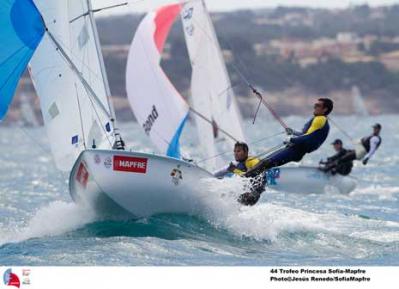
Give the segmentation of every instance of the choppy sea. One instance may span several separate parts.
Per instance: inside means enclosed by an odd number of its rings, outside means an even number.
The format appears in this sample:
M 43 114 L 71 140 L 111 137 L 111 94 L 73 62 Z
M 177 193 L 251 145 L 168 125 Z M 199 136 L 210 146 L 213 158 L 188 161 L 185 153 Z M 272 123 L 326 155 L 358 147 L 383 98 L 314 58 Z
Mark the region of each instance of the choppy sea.
M 165 214 L 142 219 L 107 220 L 99 218 L 89 209 L 80 207 L 72 202 L 68 190 L 68 174 L 57 171 L 51 156 L 44 128 L 0 127 L 0 265 L 15 266 L 50 265 L 126 265 L 285 265 L 399 265 L 399 114 L 364 118 L 358 117 L 335 117 L 335 121 L 356 139 L 369 134 L 373 123 L 380 122 L 383 127 L 382 133 L 383 143 L 373 159 L 364 167 L 360 162 L 355 165 L 352 175 L 357 181 L 357 188 L 348 195 L 341 195 L 333 191 L 322 194 L 310 194 L 306 192 L 295 194 L 268 190 L 257 205 L 249 208 L 226 204 L 222 201 L 210 203 L 206 211 L 197 215 Z M 254 126 L 249 119 L 244 126 L 250 142 L 266 139 L 250 146 L 252 153 L 259 153 L 281 142 L 282 136 L 266 138 L 282 131 L 276 122 L 265 117 L 258 119 Z M 126 123 L 121 126 L 129 146 L 136 150 L 150 152 L 155 148 L 148 146 L 148 139 L 136 123 Z M 319 151 L 305 157 L 302 163 L 307 165 L 316 164 L 323 158 L 334 153 L 330 144 L 338 136 L 350 147 L 350 141 L 333 126 L 328 139 Z M 189 124 L 183 136 L 182 152 L 186 155 L 198 160 L 197 140 L 193 128 L 193 124 Z M 302 117 L 289 117 L 284 120 L 294 128 L 300 129 L 306 120 Z M 226 182 L 212 185 L 209 190 L 220 191 L 235 184 Z M 227 152 L 223 157 L 227 163 L 234 156 Z M 241 187 L 237 185 L 234 189 L 240 191 Z

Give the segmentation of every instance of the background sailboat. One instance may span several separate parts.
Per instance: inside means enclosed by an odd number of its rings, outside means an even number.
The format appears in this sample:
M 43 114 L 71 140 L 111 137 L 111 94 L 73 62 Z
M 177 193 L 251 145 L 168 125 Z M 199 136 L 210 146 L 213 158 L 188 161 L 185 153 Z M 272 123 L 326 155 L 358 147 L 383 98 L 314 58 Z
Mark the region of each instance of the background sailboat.
M 370 115 L 364 100 L 361 94 L 360 90 L 357 86 L 353 86 L 352 89 L 353 105 L 353 109 L 356 116 L 366 117 L 370 116 Z

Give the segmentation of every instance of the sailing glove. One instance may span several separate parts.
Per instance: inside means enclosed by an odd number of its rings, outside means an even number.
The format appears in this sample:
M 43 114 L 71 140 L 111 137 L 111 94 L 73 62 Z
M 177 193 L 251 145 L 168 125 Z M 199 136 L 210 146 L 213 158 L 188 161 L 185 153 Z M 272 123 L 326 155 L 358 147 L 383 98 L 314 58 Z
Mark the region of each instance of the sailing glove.
M 291 142 L 291 139 L 283 141 L 283 143 L 286 147 L 290 147 L 294 146 L 294 143 Z
M 234 172 L 235 169 L 237 169 L 236 165 L 235 165 L 231 162 L 228 167 L 227 170 L 230 172 Z
M 288 136 L 289 135 L 293 135 L 294 134 L 294 130 L 291 128 L 287 127 L 286 129 L 285 127 L 285 130 Z

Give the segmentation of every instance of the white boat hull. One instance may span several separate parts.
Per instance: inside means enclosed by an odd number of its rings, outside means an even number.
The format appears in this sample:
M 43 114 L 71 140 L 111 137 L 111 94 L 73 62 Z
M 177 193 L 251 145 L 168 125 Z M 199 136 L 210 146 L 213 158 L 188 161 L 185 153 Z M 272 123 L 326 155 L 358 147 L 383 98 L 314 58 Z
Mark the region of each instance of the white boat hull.
M 352 178 L 339 175 L 332 176 L 321 171 L 316 167 L 281 167 L 272 169 L 266 172 L 267 185 L 268 187 L 279 191 L 283 191 L 291 193 L 314 193 L 318 194 L 325 193 L 328 188 L 336 189 L 339 193 L 348 194 L 356 188 L 356 181 Z
M 191 213 L 195 211 L 198 201 L 199 179 L 213 177 L 209 172 L 191 163 L 172 158 L 157 155 L 133 152 L 106 150 L 84 150 L 77 160 L 71 172 L 69 186 L 72 199 L 78 203 L 83 203 L 92 207 L 102 214 L 112 214 L 124 211 L 138 217 L 148 216 L 160 213 Z

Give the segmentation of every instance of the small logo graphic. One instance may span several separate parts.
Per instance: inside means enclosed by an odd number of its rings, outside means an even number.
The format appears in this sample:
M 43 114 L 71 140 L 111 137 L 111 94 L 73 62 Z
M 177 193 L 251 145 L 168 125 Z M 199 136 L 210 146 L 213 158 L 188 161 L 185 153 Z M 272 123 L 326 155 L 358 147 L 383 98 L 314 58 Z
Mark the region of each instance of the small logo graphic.
M 94 157 L 94 160 L 96 164 L 100 164 L 101 162 L 101 158 L 97 153 Z
M 131 157 L 123 156 L 114 156 L 113 161 L 113 170 L 115 171 L 119 171 L 130 172 L 146 174 L 147 170 L 147 165 L 148 159 L 146 158 Z
M 108 122 L 105 127 L 107 132 L 111 132 L 111 126 L 109 122 Z
M 177 168 L 173 169 L 171 173 L 170 174 L 172 178 L 172 181 L 176 186 L 179 185 L 180 181 L 183 179 L 182 172 L 180 169 L 180 165 L 178 165 Z
M 185 29 L 187 33 L 189 36 L 193 36 L 194 32 L 194 30 L 195 30 L 193 25 L 191 24 L 187 26 L 186 25 Z
M 111 168 L 112 164 L 112 160 L 111 157 L 107 157 L 104 161 L 104 165 L 107 169 Z
M 79 137 L 80 136 L 77 135 L 73 136 L 71 142 L 73 143 L 71 144 L 77 146 L 79 141 Z
M 22 271 L 22 275 L 25 276 L 30 276 L 31 270 L 29 269 L 23 269 Z
M 152 128 L 159 116 L 159 114 L 155 105 L 153 105 L 152 108 L 152 110 L 148 116 L 144 124 L 142 125 L 144 129 L 146 134 L 149 136 Z
M 266 176 L 265 174 L 266 180 L 268 185 L 277 185 L 276 179 L 279 179 L 280 177 L 280 169 L 278 168 L 274 168 L 267 171 L 266 172 Z
M 3 275 L 3 279 L 4 285 L 9 286 L 13 286 L 17 288 L 20 288 L 20 282 L 19 278 L 16 274 L 12 273 L 12 272 L 11 268 L 10 268 L 6 270 Z
M 191 7 L 188 9 L 184 10 L 183 14 L 183 18 L 184 20 L 188 20 L 192 18 L 194 10 L 194 9 L 195 8 Z
M 85 188 L 86 188 L 89 176 L 89 174 L 85 166 L 82 161 L 82 163 L 80 163 L 77 174 L 76 175 L 76 180 Z
M 22 272 L 23 279 L 22 280 L 22 284 L 26 285 L 30 285 L 31 284 L 30 279 L 31 270 L 29 269 L 23 269 Z
M 192 7 L 183 11 L 183 18 L 186 23 L 187 21 L 187 24 L 184 29 L 189 36 L 193 36 L 194 32 L 194 26 L 191 22 L 188 21 L 191 20 L 193 16 L 194 8 Z

